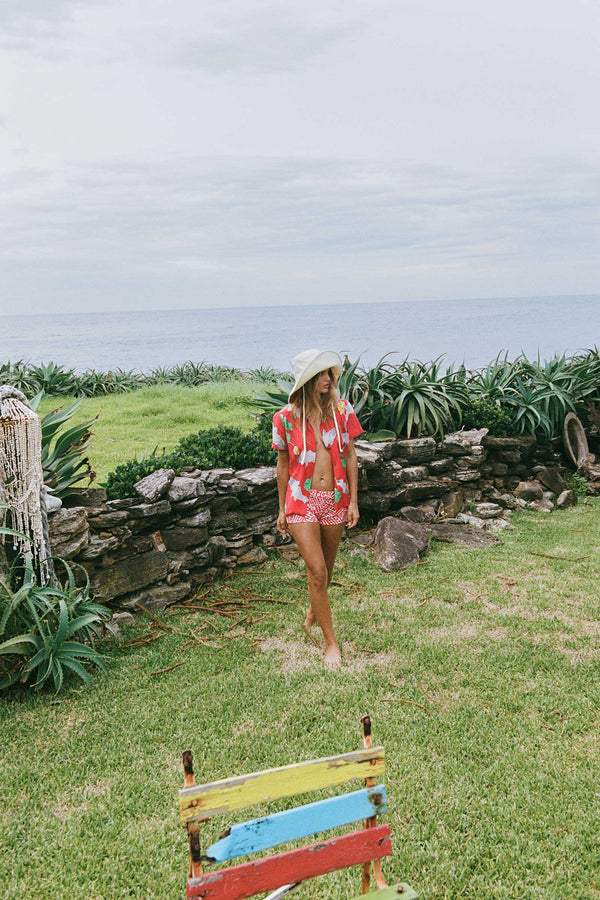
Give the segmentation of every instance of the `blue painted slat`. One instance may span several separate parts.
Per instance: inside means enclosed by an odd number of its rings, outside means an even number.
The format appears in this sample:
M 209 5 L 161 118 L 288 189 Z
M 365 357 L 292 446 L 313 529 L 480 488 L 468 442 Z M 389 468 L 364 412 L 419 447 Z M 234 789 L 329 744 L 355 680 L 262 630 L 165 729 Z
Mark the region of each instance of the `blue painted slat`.
M 306 805 L 232 826 L 230 832 L 206 849 L 206 858 L 219 862 L 271 848 L 279 844 L 303 838 L 321 831 L 348 824 L 387 811 L 385 785 L 373 787 L 311 803 Z

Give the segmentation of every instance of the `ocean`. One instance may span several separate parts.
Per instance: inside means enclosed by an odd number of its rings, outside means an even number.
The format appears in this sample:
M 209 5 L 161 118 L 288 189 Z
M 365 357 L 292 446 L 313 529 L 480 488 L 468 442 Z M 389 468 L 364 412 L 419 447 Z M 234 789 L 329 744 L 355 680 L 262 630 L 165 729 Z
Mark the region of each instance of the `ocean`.
M 90 313 L 0 316 L 0 362 L 22 360 L 36 363 L 52 361 L 77 370 L 135 369 L 143 372 L 192 360 L 250 369 L 266 366 L 288 371 L 292 357 L 307 347 L 332 348 L 354 360 L 359 357 L 363 366 L 372 366 L 384 355 L 397 362 L 406 357 L 425 361 L 442 356 L 447 364 L 464 362 L 468 368 L 480 368 L 505 351 L 511 359 L 523 352 L 530 358 L 547 359 L 558 353 L 570 355 L 600 343 L 600 294 L 543 298 L 493 299 L 272 307 Z

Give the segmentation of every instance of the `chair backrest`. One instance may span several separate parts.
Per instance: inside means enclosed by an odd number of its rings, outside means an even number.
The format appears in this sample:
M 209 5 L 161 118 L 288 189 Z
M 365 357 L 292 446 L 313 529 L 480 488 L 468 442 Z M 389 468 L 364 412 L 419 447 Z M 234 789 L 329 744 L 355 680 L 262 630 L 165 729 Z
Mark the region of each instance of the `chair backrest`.
M 189 830 L 190 870 L 187 885 L 187 897 L 208 900 L 241 900 L 259 893 L 281 889 L 272 897 L 285 895 L 286 887 L 329 872 L 359 864 L 363 864 L 362 891 L 369 892 L 370 864 L 392 853 L 389 825 L 377 825 L 377 815 L 387 810 L 385 785 L 376 782 L 385 772 L 384 749 L 371 746 L 369 717 L 363 717 L 364 748 L 358 751 L 281 767 L 200 785 L 195 784 L 191 750 L 183 753 L 185 787 L 179 791 L 180 822 Z M 199 825 L 215 816 L 319 790 L 334 788 L 357 779 L 363 780 L 365 786 L 355 791 L 336 795 L 280 812 L 232 825 L 220 839 L 201 851 Z M 203 867 L 268 850 L 287 842 L 300 840 L 320 832 L 357 822 L 364 819 L 364 825 L 361 829 L 240 864 L 205 872 Z M 385 887 L 377 862 L 374 873 L 379 887 Z

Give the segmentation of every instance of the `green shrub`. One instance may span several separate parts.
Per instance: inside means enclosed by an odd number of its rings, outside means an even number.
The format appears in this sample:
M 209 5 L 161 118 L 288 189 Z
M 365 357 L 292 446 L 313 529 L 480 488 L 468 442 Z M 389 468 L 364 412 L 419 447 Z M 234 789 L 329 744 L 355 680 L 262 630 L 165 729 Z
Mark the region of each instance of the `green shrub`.
M 490 434 L 499 437 L 513 435 L 515 430 L 513 416 L 508 412 L 489 400 L 472 400 L 463 408 L 462 419 L 462 424 L 465 429 L 476 429 L 487 428 Z
M 105 485 L 109 499 L 121 499 L 134 496 L 134 486 L 137 481 L 160 468 L 171 468 L 178 474 L 183 467 L 192 466 L 202 469 L 225 468 L 241 469 L 274 463 L 275 455 L 271 447 L 271 432 L 269 420 L 261 423 L 253 432 L 247 433 L 238 428 L 225 426 L 201 431 L 182 438 L 170 453 L 157 456 L 155 450 L 149 457 L 138 460 L 131 460 L 119 466 L 109 474 Z

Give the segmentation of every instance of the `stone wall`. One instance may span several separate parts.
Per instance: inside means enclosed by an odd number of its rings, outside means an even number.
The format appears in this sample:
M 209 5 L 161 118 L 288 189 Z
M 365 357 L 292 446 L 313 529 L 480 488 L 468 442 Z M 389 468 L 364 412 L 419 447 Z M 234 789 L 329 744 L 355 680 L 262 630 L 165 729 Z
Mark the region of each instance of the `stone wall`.
M 136 499 L 107 501 L 103 489 L 82 490 L 49 519 L 53 555 L 78 562 L 88 571 L 95 600 L 117 609 L 133 609 L 138 602 L 157 610 L 194 594 L 197 588 L 236 566 L 254 565 L 266 559 L 264 547 L 283 542 L 276 530 L 277 492 L 275 467 L 235 471 L 228 469 L 204 471 L 185 469 L 177 478 L 171 470 L 161 470 L 138 482 Z M 483 504 L 501 511 L 515 502 L 509 492 L 521 482 L 549 466 L 561 468 L 561 455 L 555 445 L 537 445 L 533 438 L 492 438 L 483 430 L 450 434 L 442 441 L 426 438 L 381 443 L 355 442 L 359 461 L 359 505 L 365 524 L 390 515 L 419 521 L 455 519 L 466 506 L 476 516 Z M 549 489 L 544 502 L 552 503 Z

